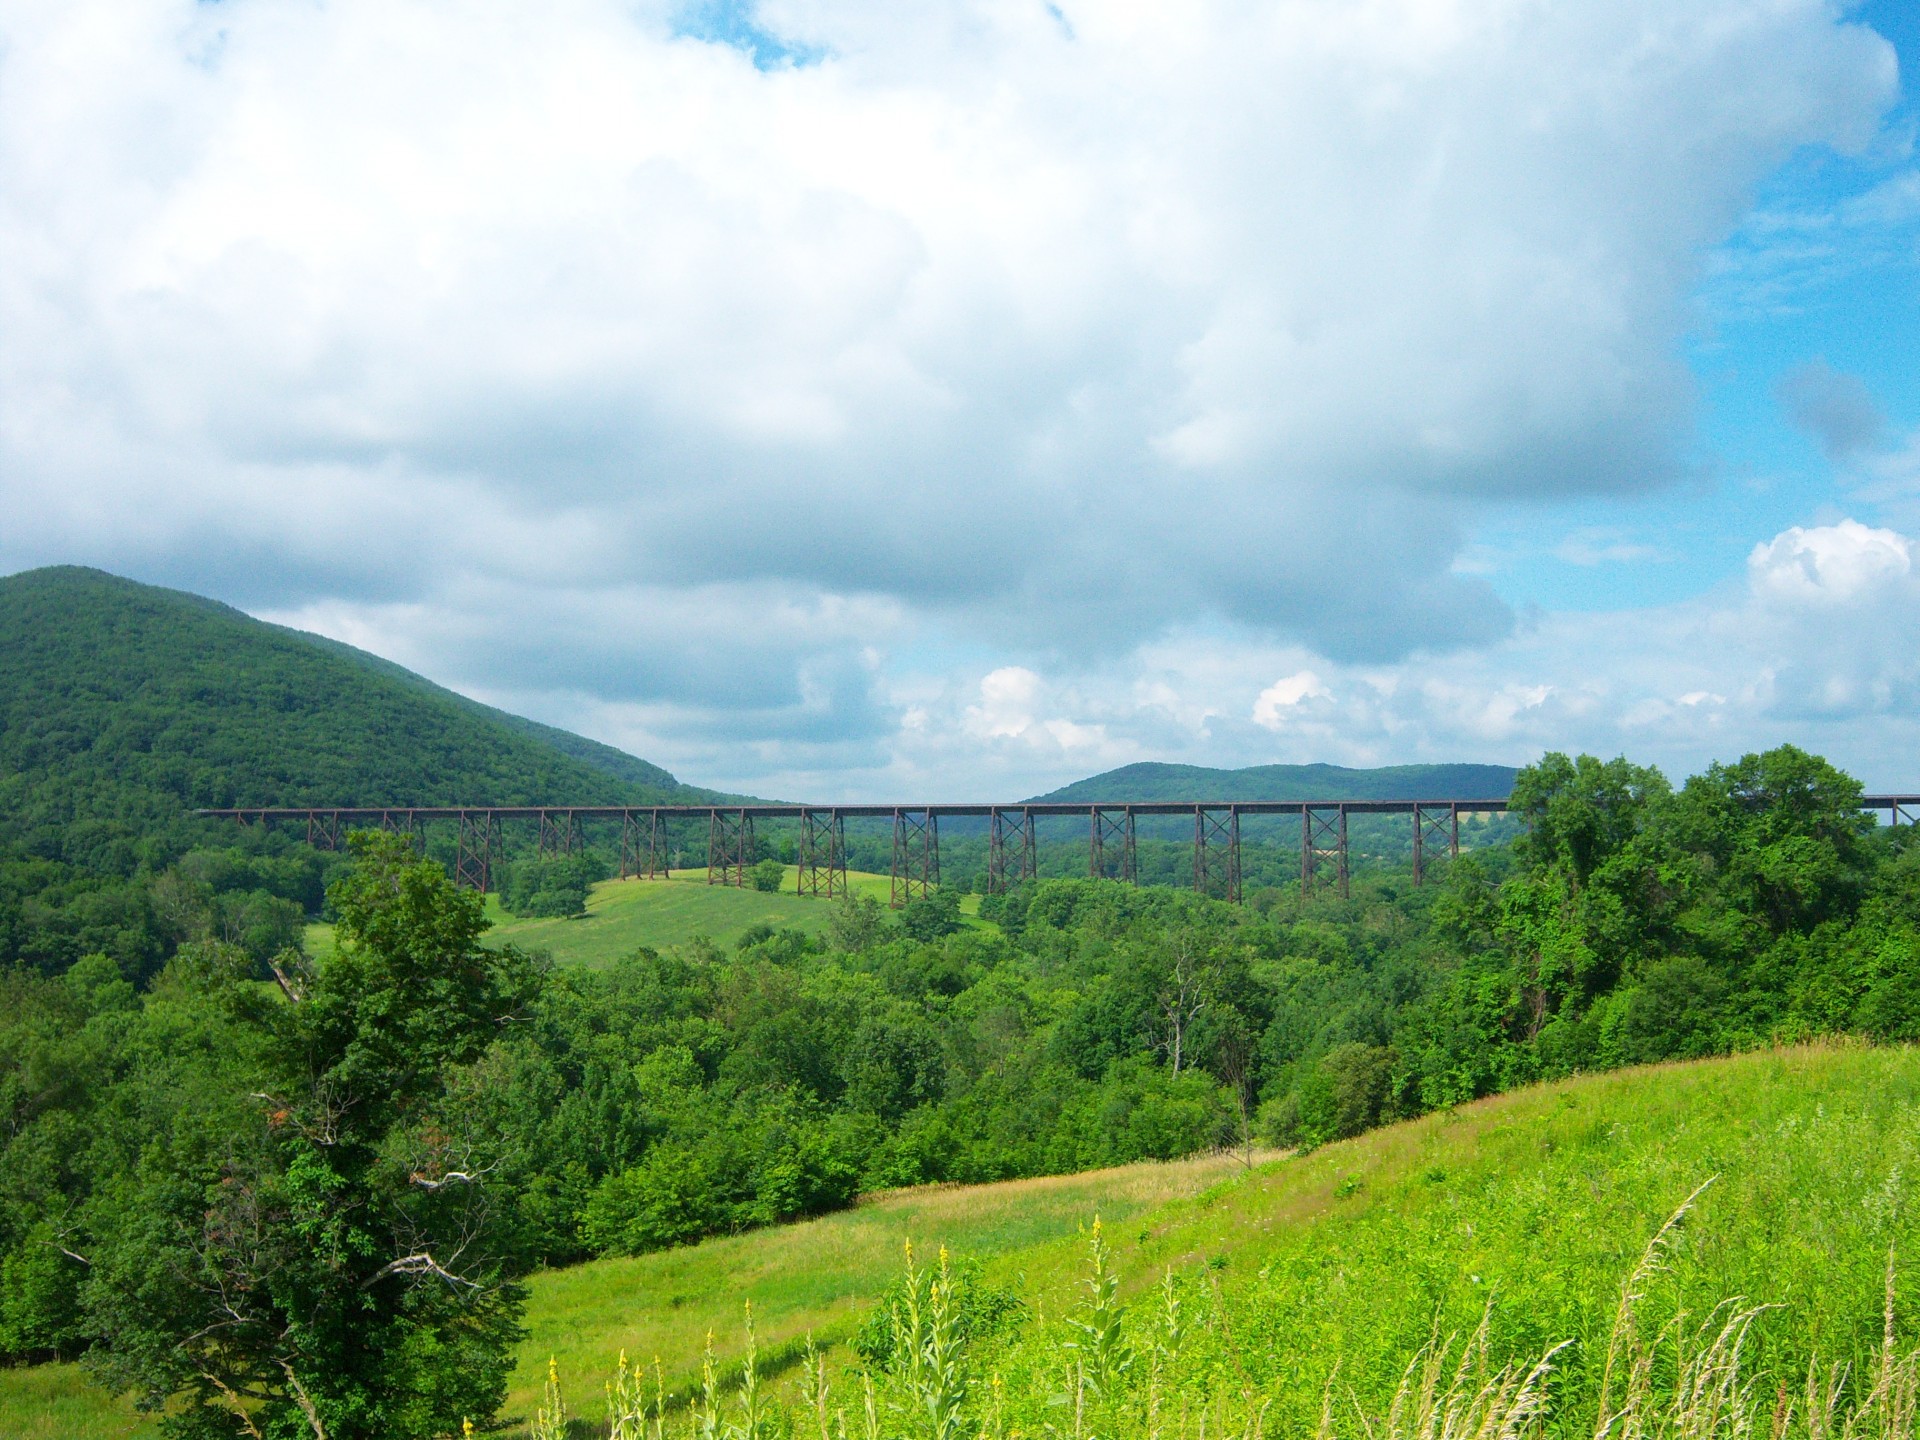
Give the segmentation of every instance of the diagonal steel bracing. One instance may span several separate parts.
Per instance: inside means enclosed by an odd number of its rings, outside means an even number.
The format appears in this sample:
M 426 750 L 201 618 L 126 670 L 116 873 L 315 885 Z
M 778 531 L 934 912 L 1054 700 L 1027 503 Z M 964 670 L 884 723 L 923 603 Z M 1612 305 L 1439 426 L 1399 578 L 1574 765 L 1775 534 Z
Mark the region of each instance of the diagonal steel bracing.
M 897 808 L 892 812 L 894 821 L 891 905 L 899 909 L 912 900 L 927 897 L 939 883 L 938 821 L 936 813 L 926 807 L 914 808 Z
M 754 860 L 754 822 L 752 814 L 745 809 L 725 810 L 715 808 L 710 813 L 708 856 L 708 883 L 743 887 L 747 886 L 747 872 Z
M 1459 854 L 1459 810 L 1457 804 L 1415 805 L 1412 810 L 1413 836 L 1413 855 L 1412 860 L 1413 882 L 1416 886 L 1423 884 L 1435 861 L 1442 858 L 1453 859 Z
M 802 813 L 797 878 L 797 894 L 835 898 L 849 894 L 843 818 L 837 809 L 816 810 L 810 808 Z
M 1330 890 L 1345 899 L 1349 893 L 1347 807 L 1345 803 L 1323 804 L 1308 803 L 1302 806 L 1301 867 L 1303 896 L 1309 898 L 1321 891 Z
M 501 853 L 500 820 L 493 810 L 472 810 L 459 813 L 454 880 L 457 885 L 485 893 L 490 890 L 494 863 Z
M 1196 805 L 1194 809 L 1193 884 L 1197 894 L 1213 896 L 1237 903 L 1241 896 L 1240 810 L 1237 805 L 1218 806 Z
M 1131 805 L 1113 806 L 1095 806 L 1091 808 L 1089 836 L 1089 874 L 1096 879 L 1113 878 L 1128 884 L 1138 884 L 1138 877 L 1134 813 Z
M 1002 894 L 1037 876 L 1037 854 L 1033 815 L 1026 807 L 996 807 L 989 811 L 988 894 Z
M 622 811 L 620 878 L 656 878 L 666 875 L 668 864 L 665 823 L 658 809 L 638 812 L 630 810 Z

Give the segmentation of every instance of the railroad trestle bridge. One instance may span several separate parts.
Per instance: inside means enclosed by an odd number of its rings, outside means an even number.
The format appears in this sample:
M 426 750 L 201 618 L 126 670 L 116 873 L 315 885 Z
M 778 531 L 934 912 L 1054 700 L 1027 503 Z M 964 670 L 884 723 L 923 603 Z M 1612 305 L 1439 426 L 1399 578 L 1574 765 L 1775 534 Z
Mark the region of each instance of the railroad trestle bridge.
M 504 857 L 504 823 L 532 823 L 540 855 L 567 855 L 584 847 L 586 827 L 619 825 L 621 878 L 659 878 L 668 874 L 672 824 L 706 826 L 708 884 L 746 886 L 757 855 L 755 824 L 780 820 L 797 826 L 797 894 L 829 898 L 848 894 L 847 820 L 889 821 L 892 828 L 892 904 L 897 907 L 931 892 L 940 882 L 940 820 L 983 819 L 988 823 L 988 893 L 1001 893 L 1037 876 L 1036 821 L 1068 819 L 1084 822 L 1089 876 L 1139 884 L 1135 823 L 1142 818 L 1190 819 L 1192 886 L 1201 893 L 1241 899 L 1241 823 L 1248 817 L 1297 817 L 1301 893 L 1349 893 L 1349 816 L 1405 815 L 1410 827 L 1413 884 L 1423 884 L 1436 860 L 1459 855 L 1461 817 L 1507 814 L 1506 799 L 1443 800 L 1181 801 L 827 806 L 771 805 L 338 807 L 252 807 L 198 810 L 197 815 L 251 825 L 301 825 L 308 843 L 321 850 L 339 850 L 350 829 L 367 828 L 402 834 L 422 848 L 429 824 L 455 825 L 455 883 L 484 892 L 493 888 L 495 866 Z M 1862 810 L 1885 814 L 1890 825 L 1911 824 L 1920 816 L 1920 795 L 1870 795 L 1862 798 Z

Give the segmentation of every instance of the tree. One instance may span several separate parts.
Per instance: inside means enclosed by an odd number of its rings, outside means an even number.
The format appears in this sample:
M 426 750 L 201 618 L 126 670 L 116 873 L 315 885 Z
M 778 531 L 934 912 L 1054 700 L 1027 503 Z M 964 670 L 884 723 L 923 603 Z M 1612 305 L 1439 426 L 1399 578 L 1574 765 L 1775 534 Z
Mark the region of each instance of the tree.
M 1160 1025 L 1156 1046 L 1167 1056 L 1171 1074 L 1178 1077 L 1185 1059 L 1189 1029 L 1210 1004 L 1204 964 L 1206 958 L 1198 940 L 1191 930 L 1181 928 L 1168 937 L 1164 978 L 1156 998 L 1156 1009 Z
M 945 888 L 935 888 L 925 895 L 909 900 L 900 912 L 901 927 L 910 939 L 924 943 L 958 932 L 965 927 L 959 907 L 959 892 Z
M 1243 1022 L 1237 1021 L 1229 1026 L 1220 1038 L 1217 1051 L 1220 1077 L 1227 1089 L 1234 1108 L 1234 1146 L 1245 1168 L 1252 1169 L 1254 1146 L 1254 1115 L 1257 1104 L 1254 1069 L 1255 1048 Z
M 829 939 L 835 951 L 847 954 L 861 954 L 876 944 L 882 935 L 884 923 L 881 907 L 871 895 L 844 892 L 833 905 L 828 922 Z
M 1575 889 L 1585 885 L 1598 869 L 1638 834 L 1646 812 L 1669 794 L 1669 783 L 1657 769 L 1634 765 L 1622 758 L 1604 762 L 1586 754 L 1573 759 L 1554 751 L 1517 774 L 1509 802 L 1512 810 L 1526 820 L 1530 831 L 1522 849 L 1537 867 L 1561 867 L 1571 876 Z
M 522 1297 L 500 1277 L 483 1153 L 434 1121 L 432 1106 L 452 1069 L 474 1061 L 534 994 L 540 977 L 525 956 L 481 948 L 481 904 L 394 836 L 352 836 L 353 870 L 328 892 L 338 919 L 336 954 L 316 969 L 291 952 L 276 958 L 277 1002 L 234 976 L 218 994 L 243 1024 L 264 1033 L 268 1073 L 261 1088 L 183 1113 L 138 1167 L 92 1207 L 96 1242 L 85 1293 L 98 1373 L 117 1388 L 133 1388 L 171 1436 L 411 1440 L 457 1431 L 464 1417 L 489 1415 L 503 1396 Z

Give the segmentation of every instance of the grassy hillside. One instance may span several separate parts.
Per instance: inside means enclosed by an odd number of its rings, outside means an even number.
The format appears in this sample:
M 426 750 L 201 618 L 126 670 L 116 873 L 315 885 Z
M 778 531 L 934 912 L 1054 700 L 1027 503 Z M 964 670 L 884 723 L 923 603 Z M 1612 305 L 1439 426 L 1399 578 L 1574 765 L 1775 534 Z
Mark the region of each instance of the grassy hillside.
M 600 1261 L 536 1279 L 515 1401 L 530 1405 L 547 1352 L 557 1353 L 580 1395 L 596 1393 L 600 1374 L 583 1364 L 594 1353 L 660 1354 L 671 1383 L 692 1381 L 714 1312 L 752 1297 L 763 1346 L 803 1335 L 843 1339 L 855 1312 L 848 1297 L 876 1293 L 898 1268 L 898 1253 L 872 1242 L 881 1229 L 989 1259 L 989 1273 L 1048 1315 L 1068 1310 L 1085 1260 L 1084 1238 L 1049 1218 L 1022 1234 L 995 1212 L 1080 1199 L 1082 1227 L 1098 1209 L 1108 1225 L 1125 1294 L 1148 1290 L 1168 1265 L 1206 1291 L 1217 1281 L 1231 1307 L 1239 1365 L 1276 1395 L 1275 1434 L 1310 1432 L 1332 1364 L 1361 1396 L 1384 1397 L 1433 1329 L 1469 1331 L 1491 1300 L 1494 1341 L 1513 1356 L 1576 1340 L 1560 1371 L 1569 1393 L 1592 1387 L 1621 1283 L 1656 1229 L 1693 1189 L 1712 1179 L 1654 1296 L 1654 1305 L 1703 1313 L 1731 1295 L 1775 1305 L 1757 1329 L 1757 1358 L 1797 1383 L 1810 1353 L 1859 1362 L 1877 1340 L 1888 1246 L 1910 1255 L 1920 1237 L 1920 1051 L 1829 1046 L 1635 1070 L 1530 1088 L 1241 1172 L 1227 1161 L 1200 1193 L 1177 1193 L 1206 1170 L 1168 1170 L 1166 1202 L 1145 1211 L 1097 1177 L 899 1195 L 870 1210 L 634 1261 Z M 1920 1333 L 1920 1303 L 1902 1299 L 1909 1345 Z M 738 1324 L 716 1330 L 722 1355 L 739 1355 Z
M 1268 1434 L 1311 1432 L 1333 1364 L 1359 1404 L 1382 1404 L 1409 1358 L 1435 1333 L 1470 1330 L 1485 1312 L 1496 1357 L 1530 1356 L 1563 1339 L 1555 1399 L 1570 1414 L 1592 1396 L 1621 1282 L 1662 1220 L 1703 1181 L 1713 1179 L 1645 1302 L 1654 1326 L 1683 1308 L 1698 1319 L 1731 1295 L 1779 1306 L 1759 1316 L 1749 1350 L 1762 1395 L 1803 1380 L 1808 1356 L 1861 1363 L 1878 1340 L 1886 1256 L 1914 1254 L 1916 1160 L 1920 1160 L 1920 1052 L 1847 1046 L 1790 1050 L 1565 1081 L 1481 1102 L 1243 1172 L 1228 1158 L 990 1187 L 905 1191 L 826 1219 L 629 1260 L 607 1260 L 534 1277 L 526 1338 L 507 1416 L 529 1416 L 549 1353 L 557 1357 L 580 1414 L 598 1416 L 600 1385 L 618 1351 L 661 1361 L 671 1386 L 692 1381 L 709 1327 L 722 1358 L 738 1357 L 740 1305 L 752 1299 L 764 1362 L 779 1370 L 805 1335 L 840 1343 L 897 1272 L 901 1240 L 985 1258 L 990 1278 L 1026 1298 L 1031 1318 L 997 1354 L 1017 1406 L 1023 1385 L 1044 1390 L 1086 1254 L 1078 1228 L 1097 1211 L 1106 1220 L 1125 1294 L 1138 1297 L 1169 1266 L 1189 1312 L 1195 1364 L 1216 1364 L 1238 1393 L 1271 1397 Z M 134 1434 L 127 1411 L 80 1395 L 70 1367 L 0 1372 L 0 1434 L 34 1440 Z M 1904 1281 L 1896 1317 L 1911 1345 L 1920 1313 Z M 1141 1303 L 1127 1322 L 1144 1335 L 1152 1309 Z
M 1085 802 L 1168 800 L 1271 801 L 1334 800 L 1424 800 L 1505 798 L 1517 772 L 1513 767 L 1473 764 L 1406 765 L 1356 770 L 1327 764 L 1275 765 L 1228 769 L 1144 762 L 1102 773 L 1034 798 L 1038 801 Z
M 622 1348 L 637 1357 L 671 1359 L 676 1385 L 691 1377 L 705 1333 L 736 1351 L 733 1332 L 748 1301 L 761 1319 L 760 1337 L 777 1367 L 810 1332 L 826 1343 L 849 1333 L 887 1284 L 908 1240 L 982 1256 L 1009 1255 L 1078 1232 L 1092 1212 L 1125 1220 L 1206 1188 L 1239 1168 L 1230 1157 L 1210 1157 L 986 1186 L 924 1188 L 893 1192 L 852 1210 L 813 1221 L 630 1259 L 611 1260 L 537 1275 L 513 1390 L 503 1414 L 514 1434 L 536 1401 L 550 1355 L 593 1393 L 602 1371 Z M 158 1433 L 128 1406 L 94 1391 L 75 1364 L 0 1369 L 0 1437 L 12 1440 L 151 1440 Z
M 585 914 L 567 919 L 516 919 L 501 910 L 497 896 L 487 897 L 487 914 L 494 927 L 487 932 L 488 944 L 512 943 L 525 949 L 547 951 L 558 964 L 600 968 L 643 947 L 662 951 L 702 938 L 729 949 L 749 930 L 760 924 L 819 936 L 826 931 L 831 908 L 827 901 L 794 893 L 794 867 L 788 867 L 784 890 L 774 894 L 705 883 L 705 870 L 676 871 L 670 880 L 609 880 L 592 886 Z M 890 877 L 851 871 L 848 878 L 855 891 L 885 903 L 890 899 Z M 331 926 L 318 924 L 307 927 L 307 948 L 320 954 L 331 947 Z M 963 897 L 963 913 L 978 910 L 979 896 Z
M 44 829 L 80 821 L 132 831 L 167 826 L 187 807 L 270 804 L 493 803 L 618 803 L 701 797 L 663 771 L 589 742 L 493 711 L 345 645 L 265 624 L 214 601 L 64 566 L 0 578 L 0 810 L 13 828 Z

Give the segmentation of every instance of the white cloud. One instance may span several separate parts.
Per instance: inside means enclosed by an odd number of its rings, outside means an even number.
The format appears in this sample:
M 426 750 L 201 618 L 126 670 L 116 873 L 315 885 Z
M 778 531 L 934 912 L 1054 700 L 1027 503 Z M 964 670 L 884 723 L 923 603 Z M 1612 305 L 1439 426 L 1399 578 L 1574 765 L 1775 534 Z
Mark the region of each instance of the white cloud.
M 763 0 L 758 27 L 819 63 L 759 70 L 743 51 L 673 33 L 665 0 L 459 7 L 439 0 L 339 0 L 325 6 L 149 0 L 0 1 L 0 566 L 86 559 L 347 633 L 451 683 L 601 732 L 704 780 L 851 787 L 939 775 L 972 785 L 980 745 L 1020 745 L 1025 766 L 1082 764 L 1203 734 L 1228 747 L 1274 737 L 1251 717 L 1273 675 L 1324 674 L 1353 732 L 1289 705 L 1288 736 L 1361 754 L 1406 747 L 1422 703 L 1461 734 L 1509 745 L 1595 705 L 1588 676 L 1457 685 L 1421 655 L 1460 646 L 1529 647 L 1462 547 L 1487 504 L 1640 489 L 1678 472 L 1692 389 L 1675 356 L 1704 249 L 1737 224 L 1753 185 L 1798 146 L 1866 144 L 1897 86 L 1890 48 L 1819 0 L 1524 0 L 1146 4 Z M 1259 674 L 1229 705 L 1196 675 Z M 1167 667 L 1166 646 L 1197 635 L 1232 637 Z M 1110 699 L 1060 689 L 1055 675 L 1115 685 Z M 904 712 L 924 749 L 886 750 Z
M 1912 755 L 1920 752 L 1920 657 L 1910 640 L 1920 629 L 1920 578 L 1899 564 L 1912 539 L 1844 520 L 1829 526 L 1795 527 L 1756 549 L 1746 584 L 1685 603 L 1633 612 L 1546 614 L 1533 629 L 1472 653 L 1413 658 L 1388 666 L 1342 666 L 1303 650 L 1220 631 L 1185 631 L 1094 669 L 993 675 L 926 696 L 927 726 L 892 747 L 890 765 L 861 779 L 877 795 L 965 758 L 975 794 L 1015 796 L 1037 792 L 1097 767 L 1033 743 L 1036 718 L 1100 728 L 1106 765 L 1146 758 L 1212 765 L 1318 761 L 1363 765 L 1420 760 L 1525 763 L 1549 748 L 1631 755 L 1685 775 L 1705 762 L 1792 740 L 1828 754 L 1876 785 L 1912 785 Z M 985 737 L 974 724 L 979 696 L 1017 694 L 1019 727 Z
M 1333 696 L 1313 670 L 1303 670 L 1273 682 L 1256 697 L 1251 714 L 1252 721 L 1263 728 L 1277 732 L 1286 727 L 1292 712 L 1309 699 L 1331 700 Z
M 1751 582 L 1758 596 L 1794 607 L 1852 606 L 1872 594 L 1908 592 L 1912 568 L 1910 540 L 1893 531 L 1868 527 L 1849 519 L 1836 525 L 1813 528 L 1794 527 L 1754 549 L 1748 563 Z

